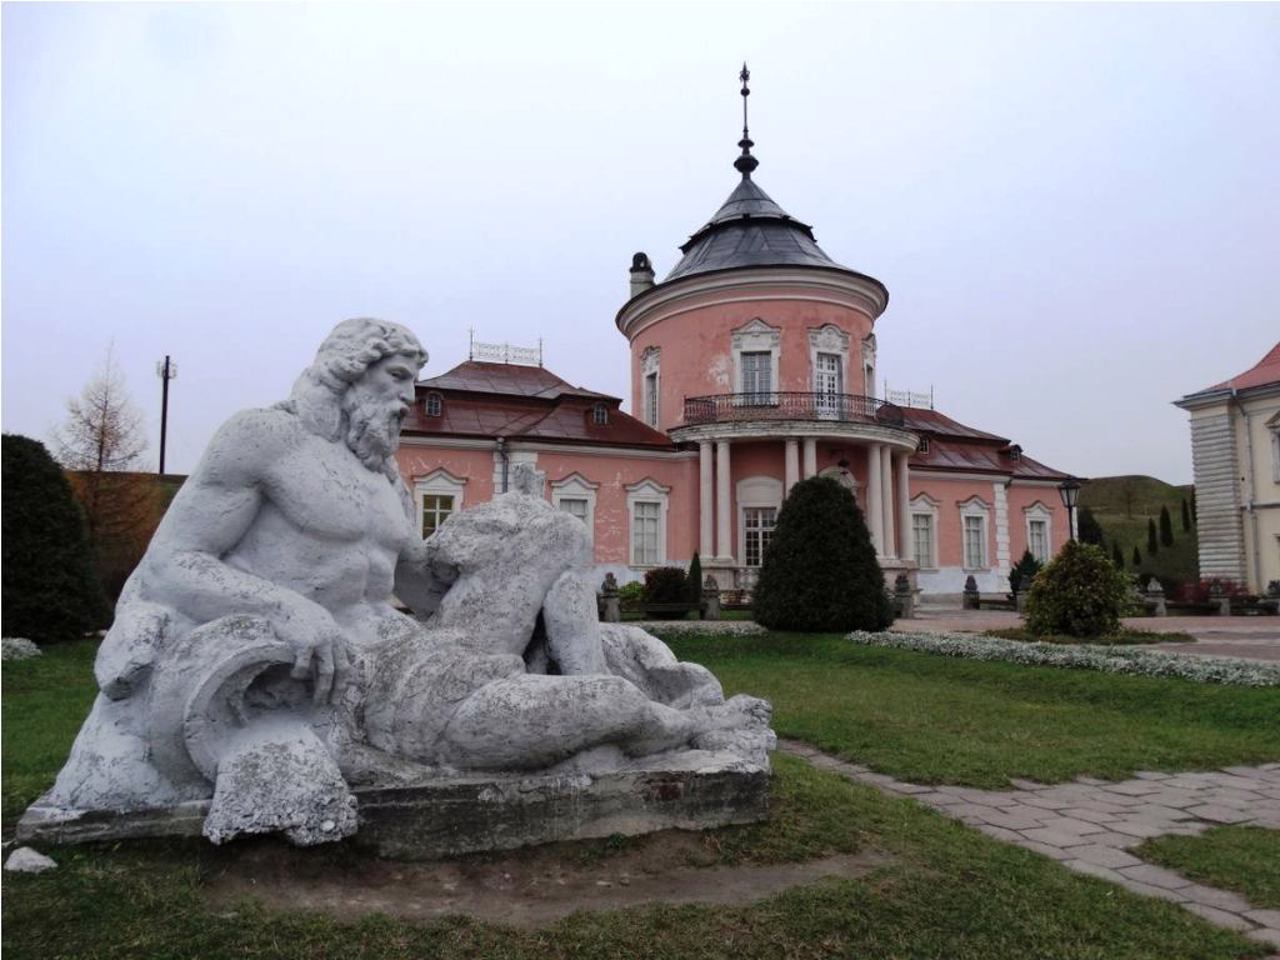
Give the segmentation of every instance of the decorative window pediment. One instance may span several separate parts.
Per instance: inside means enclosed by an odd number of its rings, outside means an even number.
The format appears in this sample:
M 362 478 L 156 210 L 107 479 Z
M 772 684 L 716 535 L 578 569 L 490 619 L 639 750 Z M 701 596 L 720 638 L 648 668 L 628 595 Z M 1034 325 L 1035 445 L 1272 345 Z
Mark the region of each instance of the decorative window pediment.
M 818 327 L 809 329 L 809 341 L 812 350 L 830 353 L 839 353 L 847 355 L 849 349 L 850 335 L 834 324 L 828 323 Z

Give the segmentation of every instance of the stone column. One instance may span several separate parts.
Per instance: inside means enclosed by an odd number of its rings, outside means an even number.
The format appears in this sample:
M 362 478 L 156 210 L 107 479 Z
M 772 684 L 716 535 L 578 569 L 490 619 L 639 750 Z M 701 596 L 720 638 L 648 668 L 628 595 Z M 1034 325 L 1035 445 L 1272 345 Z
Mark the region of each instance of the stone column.
M 871 444 L 868 448 L 868 475 L 867 479 L 868 497 L 865 514 L 870 530 L 872 541 L 878 555 L 884 556 L 882 479 L 881 450 L 880 444 Z
M 790 493 L 791 489 L 800 478 L 799 457 L 799 441 L 795 438 L 786 438 L 785 443 L 785 474 L 784 497 Z
M 731 521 L 731 496 L 730 445 L 729 441 L 716 441 L 716 537 L 715 554 L 718 559 L 732 560 Z
M 713 532 L 714 491 L 712 442 L 703 440 L 699 445 L 700 515 L 699 555 L 706 560 L 714 557 Z
M 816 442 L 816 438 L 805 438 L 803 449 L 803 477 L 807 479 L 816 475 L 817 471 Z
M 909 454 L 905 452 L 897 455 L 897 502 L 899 513 L 899 556 L 904 559 L 911 559 L 913 552 L 911 518 L 909 507 L 910 502 L 909 485 Z
M 888 558 L 897 557 L 896 536 L 896 522 L 894 504 L 894 488 L 892 480 L 892 462 L 893 456 L 891 448 L 886 445 L 882 447 L 881 458 L 882 481 L 881 485 L 883 516 L 882 527 L 883 545 L 883 555 Z

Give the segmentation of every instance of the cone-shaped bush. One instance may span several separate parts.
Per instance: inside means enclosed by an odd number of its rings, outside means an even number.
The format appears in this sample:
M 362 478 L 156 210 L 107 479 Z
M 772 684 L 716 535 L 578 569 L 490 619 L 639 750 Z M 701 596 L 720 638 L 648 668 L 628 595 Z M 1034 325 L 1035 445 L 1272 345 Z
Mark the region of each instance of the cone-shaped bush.
M 881 569 L 862 514 L 849 490 L 831 478 L 815 477 L 796 483 L 783 505 L 770 543 L 765 552 L 752 603 L 756 622 L 771 629 L 813 631 L 882 630 L 893 622 L 893 611 Z
M 83 516 L 63 471 L 40 442 L 22 435 L 4 434 L 1 454 L 3 495 L 3 625 L 6 636 L 23 637 L 42 644 L 79 638 L 87 631 L 100 625 L 105 620 L 105 604 L 92 567 Z
M 1116 633 L 1120 628 L 1119 615 L 1129 591 L 1129 579 L 1118 570 L 1100 547 L 1070 540 L 1041 572 L 1032 585 L 1026 605 L 1027 629 L 1035 635 L 1063 634 L 1075 637 L 1099 637 Z

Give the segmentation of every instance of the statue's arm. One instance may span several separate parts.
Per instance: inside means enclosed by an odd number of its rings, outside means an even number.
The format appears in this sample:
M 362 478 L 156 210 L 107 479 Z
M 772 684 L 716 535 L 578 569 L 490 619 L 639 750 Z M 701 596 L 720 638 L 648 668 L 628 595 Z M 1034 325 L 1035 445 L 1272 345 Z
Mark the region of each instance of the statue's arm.
M 423 540 L 414 537 L 402 552 L 398 560 L 395 573 L 395 595 L 411 609 L 419 619 L 425 620 L 436 610 L 445 594 L 458 575 L 457 567 L 443 559 L 436 548 L 434 537 Z
M 218 432 L 202 459 L 169 508 L 144 558 L 143 598 L 164 603 L 199 623 L 232 614 L 258 615 L 268 620 L 279 637 L 290 644 L 296 654 L 296 675 L 302 675 L 317 664 L 317 696 L 327 696 L 335 671 L 345 670 L 346 662 L 340 631 L 327 610 L 293 590 L 224 563 L 223 557 L 236 546 L 250 529 L 266 499 L 268 469 L 287 449 L 291 430 L 281 428 L 279 419 L 288 415 L 274 411 L 251 411 L 236 416 Z

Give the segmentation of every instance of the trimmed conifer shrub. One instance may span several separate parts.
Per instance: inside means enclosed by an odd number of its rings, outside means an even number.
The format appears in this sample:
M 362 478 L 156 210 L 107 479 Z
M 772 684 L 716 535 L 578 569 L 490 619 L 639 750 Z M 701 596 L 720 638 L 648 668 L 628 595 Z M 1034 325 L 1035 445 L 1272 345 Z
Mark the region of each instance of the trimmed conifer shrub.
M 795 484 L 781 509 L 771 541 L 766 550 L 754 593 L 753 608 L 756 622 L 770 629 L 816 631 L 882 630 L 891 624 L 895 615 L 862 513 L 849 490 L 830 477 L 813 477 Z
M 1139 547 L 1135 544 L 1132 554 L 1132 566 L 1136 569 L 1142 565 L 1142 556 Z
M 40 441 L 16 434 L 4 434 L 0 451 L 3 492 L 2 526 L 3 550 L 2 607 L 5 635 L 27 638 L 41 644 L 78 639 L 86 632 L 105 623 L 106 607 L 91 560 L 83 516 L 64 473 Z
M 1147 551 L 1147 556 L 1152 557 L 1158 554 L 1159 546 L 1155 521 L 1148 516 Z
M 701 605 L 703 586 L 703 580 L 699 554 L 695 550 L 690 564 L 687 581 L 687 591 L 689 602 Z
M 1113 540 L 1112 545 L 1112 560 L 1117 568 L 1123 570 L 1125 565 L 1123 554 L 1118 540 Z
M 1171 516 L 1167 506 L 1162 506 L 1159 517 L 1159 535 L 1161 544 L 1166 547 L 1174 545 L 1174 537 Z
M 1011 570 L 1009 577 L 1010 588 L 1013 592 L 1017 593 L 1021 581 L 1025 579 L 1028 586 L 1040 571 L 1043 565 L 1033 555 L 1027 548 L 1018 562 Z
M 1081 542 L 1098 545 L 1102 544 L 1104 540 L 1104 534 L 1101 526 L 1090 508 L 1081 506 L 1077 511 L 1077 537 Z
M 1119 616 L 1127 599 L 1129 588 L 1128 578 L 1115 566 L 1100 547 L 1070 540 L 1045 567 L 1033 583 L 1026 605 L 1027 629 L 1035 635 L 1067 635 L 1075 637 L 1100 637 L 1116 633 L 1120 628 Z
M 1184 532 L 1190 531 L 1191 527 L 1191 518 L 1188 503 L 1185 497 L 1181 501 L 1181 518 L 1182 528 Z

